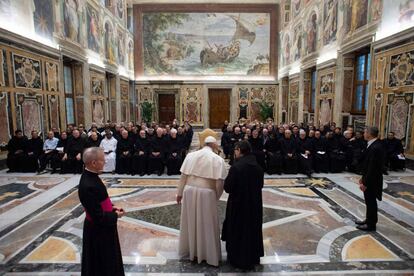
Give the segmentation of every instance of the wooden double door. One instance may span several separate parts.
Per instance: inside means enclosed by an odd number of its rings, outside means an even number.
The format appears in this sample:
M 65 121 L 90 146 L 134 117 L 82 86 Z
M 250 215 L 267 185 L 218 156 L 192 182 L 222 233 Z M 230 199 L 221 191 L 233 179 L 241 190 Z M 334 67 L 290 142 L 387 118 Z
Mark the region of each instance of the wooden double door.
M 230 99 L 231 89 L 208 89 L 209 99 L 209 127 L 213 129 L 220 129 L 223 125 L 225 120 L 230 120 Z
M 175 118 L 175 94 L 159 94 L 158 97 L 158 101 L 159 119 L 159 123 L 164 124 L 171 124 Z

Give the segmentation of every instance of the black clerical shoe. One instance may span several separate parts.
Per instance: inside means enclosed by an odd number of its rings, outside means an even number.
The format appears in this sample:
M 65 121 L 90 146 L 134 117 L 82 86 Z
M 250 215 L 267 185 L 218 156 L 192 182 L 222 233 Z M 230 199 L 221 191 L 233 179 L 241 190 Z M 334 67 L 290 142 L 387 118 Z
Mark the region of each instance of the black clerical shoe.
M 376 231 L 376 227 L 374 226 L 369 226 L 366 224 L 362 224 L 364 225 L 358 225 L 356 228 L 362 231 L 366 231 L 368 232 L 372 231 Z
M 366 224 L 366 220 L 361 221 L 357 220 L 356 219 L 355 224 L 359 225 L 363 225 Z

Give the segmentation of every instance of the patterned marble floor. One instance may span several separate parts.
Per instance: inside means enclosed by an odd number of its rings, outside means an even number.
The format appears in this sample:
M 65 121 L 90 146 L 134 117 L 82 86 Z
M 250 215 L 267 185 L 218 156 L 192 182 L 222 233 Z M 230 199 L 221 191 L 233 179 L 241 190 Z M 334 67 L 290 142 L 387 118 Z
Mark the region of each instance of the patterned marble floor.
M 363 218 L 365 207 L 357 185 L 358 177 L 352 174 L 319 174 L 310 179 L 300 175 L 266 176 L 263 192 L 264 214 L 263 228 L 265 255 L 258 267 L 248 275 L 300 275 L 304 273 L 311 275 L 365 275 L 369 274 L 414 275 L 414 171 L 401 172 L 385 177 L 384 200 L 379 204 L 380 210 L 378 232 L 368 234 L 355 229 L 353 220 Z M 79 275 L 84 213 L 78 199 L 77 190 L 79 175 L 61 175 L 7 174 L 1 170 L 0 175 L 0 275 Z M 119 221 L 118 227 L 126 272 L 130 275 L 236 275 L 242 272 L 225 263 L 226 255 L 223 244 L 223 261 L 218 269 L 204 264 L 199 265 L 186 260 L 179 260 L 176 251 L 178 240 L 180 207 L 174 202 L 178 177 L 151 176 L 143 178 L 114 175 L 102 175 L 113 201 L 128 211 L 127 215 Z M 223 194 L 218 205 L 220 218 L 223 219 L 227 195 Z

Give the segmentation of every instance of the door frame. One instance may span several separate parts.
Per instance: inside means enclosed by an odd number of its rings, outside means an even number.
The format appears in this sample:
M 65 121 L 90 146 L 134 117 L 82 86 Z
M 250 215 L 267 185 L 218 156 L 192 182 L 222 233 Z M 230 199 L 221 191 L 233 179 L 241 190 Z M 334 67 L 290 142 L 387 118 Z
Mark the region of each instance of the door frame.
M 154 92 L 154 101 L 155 115 L 153 119 L 155 121 L 159 124 L 159 96 L 160 94 L 165 95 L 169 95 L 173 94 L 174 95 L 175 107 L 174 105 L 175 111 L 175 117 L 179 122 L 180 120 L 180 106 L 179 89 L 177 88 L 173 88 L 171 89 L 155 89 Z
M 210 90 L 225 90 L 229 97 L 229 122 L 231 122 L 232 116 L 232 102 L 233 88 L 235 87 L 224 87 L 222 86 L 218 87 L 214 86 L 211 86 L 207 87 L 207 113 L 205 114 L 208 114 L 207 119 L 209 129 L 210 127 L 210 110 L 211 112 L 210 105 Z

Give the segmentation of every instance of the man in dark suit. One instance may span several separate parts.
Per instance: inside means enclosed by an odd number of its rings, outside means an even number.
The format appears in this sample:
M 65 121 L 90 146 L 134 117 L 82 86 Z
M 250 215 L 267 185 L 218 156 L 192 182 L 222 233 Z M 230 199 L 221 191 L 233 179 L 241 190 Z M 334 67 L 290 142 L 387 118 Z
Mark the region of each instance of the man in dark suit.
M 383 178 L 382 174 L 382 170 L 384 159 L 384 150 L 381 142 L 378 138 L 378 128 L 374 127 L 367 127 L 364 132 L 364 137 L 368 144 L 364 154 L 364 159 L 362 167 L 362 177 L 359 182 L 360 190 L 364 193 L 364 197 L 366 205 L 366 220 L 362 221 L 356 221 L 357 227 L 359 230 L 366 231 L 376 231 L 376 225 L 378 221 L 378 214 L 377 199 L 381 201 L 382 199 Z

